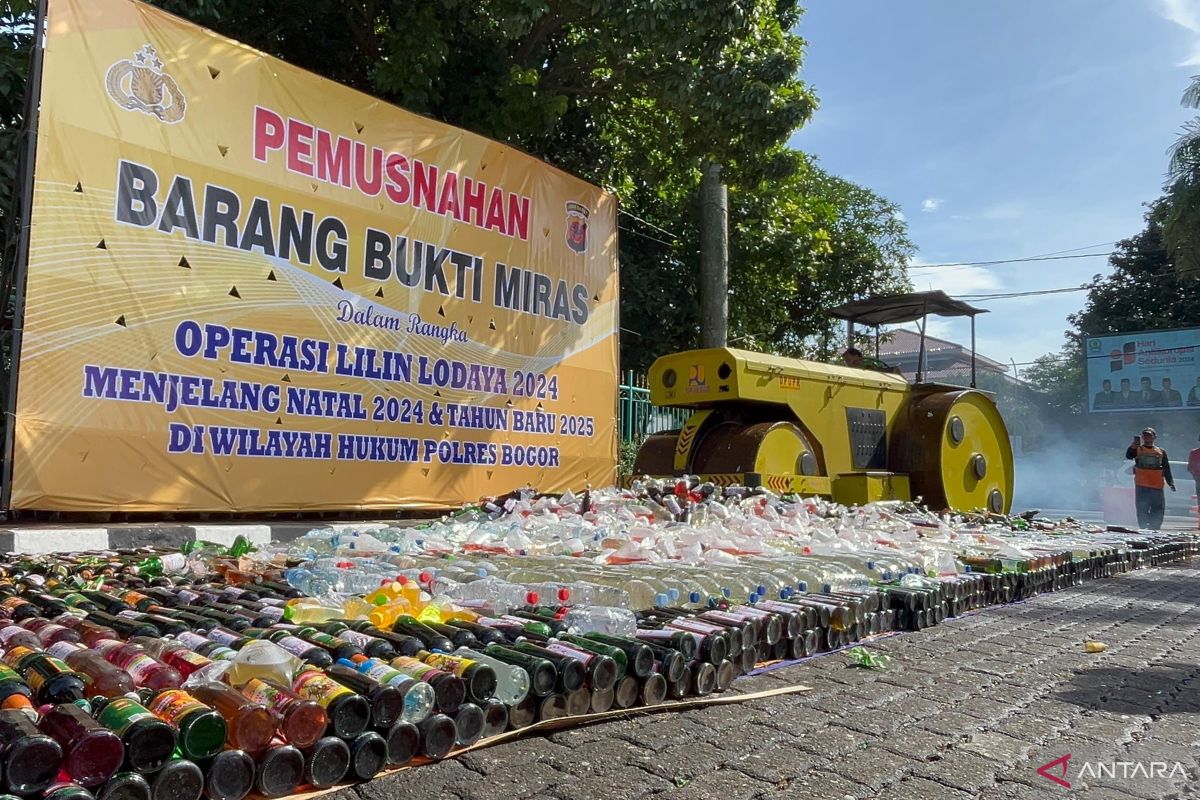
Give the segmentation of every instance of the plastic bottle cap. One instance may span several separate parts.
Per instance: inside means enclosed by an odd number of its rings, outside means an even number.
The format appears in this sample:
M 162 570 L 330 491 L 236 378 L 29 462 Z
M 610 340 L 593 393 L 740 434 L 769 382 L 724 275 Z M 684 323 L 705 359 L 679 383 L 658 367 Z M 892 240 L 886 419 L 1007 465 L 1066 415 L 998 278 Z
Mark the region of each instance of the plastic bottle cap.
M 868 560 L 866 563 L 866 569 L 872 572 L 875 568 L 875 562 L 872 560 Z
M 432 574 L 426 571 L 422 571 L 419 575 L 418 578 L 421 583 L 429 583 L 433 578 Z
M 760 595 L 756 592 L 750 594 L 748 598 L 748 602 L 753 605 L 759 601 Z
M 827 594 L 831 593 L 832 589 L 831 585 L 827 583 L 823 585 L 822 592 L 826 594 Z
M 673 587 L 668 589 L 667 593 L 668 599 L 672 602 L 678 601 L 679 597 L 681 596 L 679 590 Z
M 755 593 L 761 597 L 765 596 L 767 591 L 765 585 L 760 584 L 755 588 Z
M 354 562 L 350 561 L 340 561 L 342 562 L 337 562 L 336 567 L 343 569 L 351 569 L 355 567 Z
M 403 586 L 409 582 L 407 576 L 401 575 L 397 575 L 394 581 Z
M 689 602 L 694 603 L 700 603 L 701 596 L 699 592 L 694 591 L 689 594 Z
M 727 599 L 731 598 L 732 594 L 730 587 L 722 587 L 722 595 Z
M 668 599 L 666 593 L 659 593 L 655 595 L 654 602 L 656 606 L 663 606 L 667 605 Z
M 538 592 L 531 591 L 526 594 L 525 601 L 526 599 L 526 604 L 532 606 L 537 604 L 539 599 Z
M 798 591 L 802 593 L 808 593 L 808 588 L 806 581 L 800 581 L 798 584 Z
M 558 600 L 565 603 L 569 600 L 571 593 L 570 589 L 567 587 L 560 587 L 557 591 L 557 596 Z
M 487 577 L 487 570 L 482 567 L 480 567 L 475 570 L 475 574 L 479 577 Z
M 784 587 L 780 589 L 780 597 L 785 600 L 792 596 L 793 591 L 791 587 Z
M 893 576 L 891 570 L 885 570 L 882 577 L 884 581 L 889 581 L 893 580 Z
M 965 572 L 967 573 L 971 573 L 973 568 L 969 565 L 964 565 L 965 567 Z

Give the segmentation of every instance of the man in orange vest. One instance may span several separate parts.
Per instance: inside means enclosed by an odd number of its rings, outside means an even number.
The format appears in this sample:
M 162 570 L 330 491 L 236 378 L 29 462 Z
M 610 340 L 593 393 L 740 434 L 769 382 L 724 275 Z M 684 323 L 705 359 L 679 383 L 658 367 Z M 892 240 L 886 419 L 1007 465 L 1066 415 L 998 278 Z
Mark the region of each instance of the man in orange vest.
M 1125 457 L 1134 460 L 1135 501 L 1139 528 L 1158 530 L 1162 526 L 1165 504 L 1163 484 L 1170 486 L 1172 492 L 1176 490 L 1173 480 L 1167 455 L 1162 448 L 1155 446 L 1156 433 L 1153 428 L 1146 427 L 1140 437 L 1135 436 L 1132 443 L 1127 449 Z

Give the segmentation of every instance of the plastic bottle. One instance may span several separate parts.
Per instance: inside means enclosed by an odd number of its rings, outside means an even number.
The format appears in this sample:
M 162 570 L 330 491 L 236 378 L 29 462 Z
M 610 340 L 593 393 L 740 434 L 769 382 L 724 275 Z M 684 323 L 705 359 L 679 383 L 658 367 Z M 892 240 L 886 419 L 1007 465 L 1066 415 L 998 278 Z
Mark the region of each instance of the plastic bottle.
M 503 662 L 475 649 L 460 647 L 454 651 L 453 656 L 488 665 L 493 670 L 497 681 L 493 695 L 504 703 L 510 705 L 518 703 L 528 695 L 530 690 L 530 674 L 520 667 Z
M 3 786 L 5 791 L 22 796 L 37 795 L 51 785 L 59 773 L 63 757 L 62 748 L 54 739 L 40 731 L 35 723 L 24 711 L 6 709 L 0 711 L 0 762 L 3 766 Z
M 107 700 L 97 700 L 94 705 L 93 712 L 98 723 L 118 736 L 123 744 L 125 756 L 124 766 L 140 774 L 150 774 L 158 770 L 171 758 L 177 744 L 175 730 L 140 704 L 127 697 L 115 697 Z
M 277 718 L 277 729 L 287 742 L 303 749 L 312 745 L 323 735 L 328 725 L 328 717 L 324 709 L 318 704 L 300 697 L 289 689 L 257 678 L 252 678 L 239 688 L 241 693 L 249 699 L 270 709 Z
M 119 736 L 93 719 L 81 708 L 73 703 L 66 703 L 55 706 L 43 715 L 39 725 L 42 731 L 57 741 L 63 752 L 63 768 L 70 779 L 87 788 L 99 787 L 120 769 L 125 757 L 124 747 Z
M 226 738 L 226 724 L 221 715 L 182 689 L 165 689 L 154 694 L 147 706 L 150 711 L 174 727 L 178 732 L 178 745 L 183 757 L 190 759 L 201 759 L 211 757 L 221 750 Z
M 253 677 L 281 684 L 290 684 L 295 672 L 303 662 L 294 655 L 276 644 L 266 640 L 257 640 L 247 644 L 233 656 L 231 668 L 224 679 L 234 686 L 242 686 Z
M 574 606 L 567 609 L 560 619 L 573 632 L 583 633 L 595 631 L 612 635 L 630 636 L 637 630 L 636 617 L 632 612 L 625 608 L 602 606 Z
M 436 694 L 432 685 L 416 679 L 393 668 L 380 660 L 362 657 L 357 661 L 342 659 L 334 667 L 353 670 L 383 685 L 395 688 L 400 693 L 402 700 L 399 719 L 413 723 L 419 722 L 431 713 L 436 702 Z M 329 674 L 336 679 L 340 673 L 338 669 L 330 668 Z M 353 688 L 349 682 L 345 684 Z
M 228 747 L 257 754 L 266 748 L 275 734 L 275 719 L 265 705 L 254 702 L 227 684 L 212 682 L 191 686 L 189 690 L 194 697 L 217 711 L 226 722 L 226 742 Z

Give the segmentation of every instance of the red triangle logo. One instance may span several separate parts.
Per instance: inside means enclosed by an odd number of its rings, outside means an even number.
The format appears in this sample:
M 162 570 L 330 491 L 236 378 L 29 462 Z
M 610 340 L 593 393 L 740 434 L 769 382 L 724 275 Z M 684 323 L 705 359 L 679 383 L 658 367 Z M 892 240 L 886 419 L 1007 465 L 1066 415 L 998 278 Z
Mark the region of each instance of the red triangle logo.
M 1055 783 L 1068 789 L 1072 788 L 1071 783 L 1066 780 L 1071 754 L 1067 754 L 1037 768 L 1036 772 L 1040 775 Z M 1058 768 L 1059 775 L 1050 773 Z

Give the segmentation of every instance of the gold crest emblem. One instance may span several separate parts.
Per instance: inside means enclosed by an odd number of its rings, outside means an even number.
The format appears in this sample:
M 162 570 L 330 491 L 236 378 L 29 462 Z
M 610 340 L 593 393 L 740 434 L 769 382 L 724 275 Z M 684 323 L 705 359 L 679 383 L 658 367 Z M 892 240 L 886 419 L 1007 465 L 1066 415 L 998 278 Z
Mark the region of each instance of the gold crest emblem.
M 105 81 L 107 93 L 118 105 L 127 110 L 138 111 L 154 116 L 164 123 L 173 124 L 183 120 L 186 109 L 186 100 L 175 80 L 163 70 L 163 62 L 159 59 L 153 46 L 145 44 L 132 58 L 115 62 L 107 71 Z

